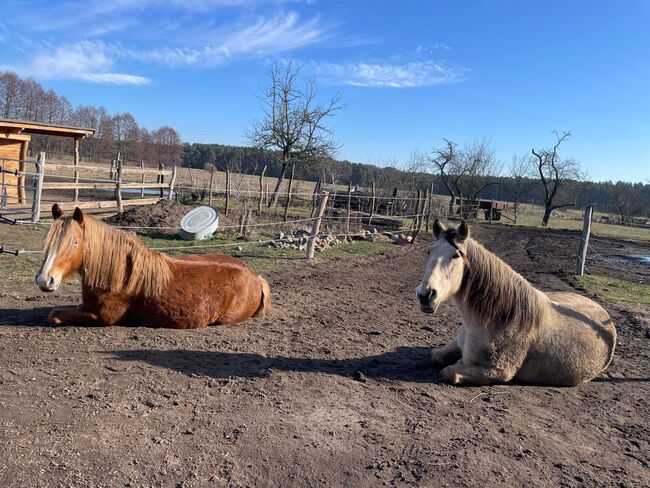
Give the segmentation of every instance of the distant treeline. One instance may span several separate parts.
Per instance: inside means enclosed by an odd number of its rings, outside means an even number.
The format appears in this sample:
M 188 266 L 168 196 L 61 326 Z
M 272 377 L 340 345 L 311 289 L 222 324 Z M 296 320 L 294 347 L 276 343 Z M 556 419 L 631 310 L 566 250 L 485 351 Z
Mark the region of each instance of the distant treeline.
M 412 172 L 390 167 L 378 167 L 373 165 L 356 163 L 344 160 L 328 160 L 309 164 L 298 164 L 296 168 L 296 178 L 311 181 L 321 181 L 325 187 L 333 183 L 345 185 L 350 182 L 361 187 L 369 187 L 373 182 L 384 191 L 392 191 L 395 187 L 402 191 L 413 191 L 428 189 L 433 182 L 435 194 L 448 195 L 441 179 L 438 175 L 424 172 Z M 596 205 L 597 210 L 611 212 L 619 215 L 624 220 L 628 220 L 632 215 L 650 217 L 650 184 L 619 182 L 611 182 L 569 181 L 566 193 L 574 196 L 577 208 L 590 204 Z M 220 170 L 229 169 L 234 172 L 249 174 L 260 174 L 263 167 L 267 166 L 266 175 L 270 177 L 278 177 L 281 167 L 280 163 L 271 152 L 250 147 L 222 145 L 218 144 L 184 143 L 182 157 L 184 166 L 209 169 L 213 166 Z M 480 192 L 480 199 L 512 200 L 508 190 L 510 178 L 506 176 L 491 177 L 493 183 Z M 535 177 L 526 179 L 528 189 L 521 195 L 521 203 L 542 204 L 541 185 Z
M 73 107 L 65 97 L 58 94 L 53 90 L 47 90 L 33 79 L 24 79 L 10 71 L 0 71 L 0 118 L 33 121 L 51 124 L 74 126 L 95 129 L 94 135 L 81 141 L 80 150 L 82 159 L 93 161 L 107 161 L 115 158 L 119 151 L 122 160 L 138 162 L 144 160 L 150 164 L 162 163 L 174 166 L 180 162 L 181 142 L 178 134 L 172 127 L 166 126 L 150 131 L 140 126 L 131 113 L 111 114 L 103 107 L 87 106 Z M 33 135 L 28 149 L 32 155 L 44 150 L 48 158 L 70 156 L 73 152 L 73 141 L 69 138 L 51 136 Z

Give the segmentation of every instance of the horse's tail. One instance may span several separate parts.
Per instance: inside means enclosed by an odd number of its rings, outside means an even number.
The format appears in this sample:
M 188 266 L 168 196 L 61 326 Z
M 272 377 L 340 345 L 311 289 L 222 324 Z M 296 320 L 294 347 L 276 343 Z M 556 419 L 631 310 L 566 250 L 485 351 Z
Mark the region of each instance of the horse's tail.
M 603 369 L 603 372 L 611 364 L 614 358 L 615 349 L 617 338 L 617 332 L 612 320 L 610 317 L 609 321 L 612 325 L 612 329 L 609 335 L 605 334 L 607 345 L 609 349 L 609 357 Z
M 270 288 L 267 282 L 263 277 L 258 275 L 259 280 L 262 288 L 262 295 L 259 307 L 253 316 L 256 317 L 262 317 L 268 314 L 271 310 L 271 301 Z

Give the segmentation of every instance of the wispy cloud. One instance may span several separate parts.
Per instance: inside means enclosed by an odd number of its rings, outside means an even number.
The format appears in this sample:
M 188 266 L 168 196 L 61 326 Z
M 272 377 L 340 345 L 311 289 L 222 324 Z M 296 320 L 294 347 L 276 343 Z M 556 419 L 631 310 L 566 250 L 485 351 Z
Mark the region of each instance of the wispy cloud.
M 166 46 L 150 49 L 128 49 L 124 51 L 125 55 L 136 60 L 155 63 L 173 67 L 186 66 L 212 67 L 235 59 L 253 56 L 276 55 L 302 48 L 322 41 L 330 35 L 332 26 L 324 25 L 318 17 L 302 22 L 296 12 L 286 12 L 267 18 L 259 18 L 248 24 L 239 24 L 233 28 L 215 34 L 216 40 L 201 47 L 175 48 Z
M 420 45 L 416 48 L 416 53 L 432 53 L 435 51 L 448 51 L 452 49 L 450 46 L 444 43 L 434 43 L 436 44 Z
M 27 64 L 10 67 L 24 76 L 29 76 L 39 79 L 66 79 L 86 81 L 96 83 L 147 85 L 152 81 L 146 77 L 130 74 L 113 72 L 116 48 L 102 42 L 80 41 L 73 43 L 66 43 L 53 48 L 42 46 L 34 57 Z
M 415 61 L 401 64 L 391 63 L 365 63 L 361 62 L 340 64 L 334 63 L 319 63 L 313 62 L 310 67 L 315 72 L 331 83 L 363 87 L 412 88 L 459 82 L 463 81 L 467 68 L 456 66 L 451 66 L 442 61 L 426 60 L 428 61 Z
M 64 42 L 53 44 L 24 39 L 24 51 L 27 63 L 6 67 L 15 70 L 26 76 L 31 76 L 38 79 L 73 79 L 97 83 L 146 85 L 151 82 L 150 78 L 116 71 L 116 65 L 126 63 L 137 63 L 142 69 L 147 63 L 172 68 L 191 66 L 201 68 L 210 68 L 229 62 L 261 56 L 273 56 L 293 51 L 323 41 L 331 35 L 333 26 L 325 24 L 317 17 L 303 21 L 296 12 L 281 12 L 272 16 L 251 18 L 246 22 L 241 21 L 231 26 L 212 31 L 210 40 L 202 39 L 203 44 L 197 47 L 175 47 L 164 45 L 151 48 L 126 46 L 118 42 L 107 42 L 100 40 L 87 40 Z
M 2 43 L 6 42 L 9 37 L 9 31 L 5 24 L 2 22 L 0 22 L 0 43 Z

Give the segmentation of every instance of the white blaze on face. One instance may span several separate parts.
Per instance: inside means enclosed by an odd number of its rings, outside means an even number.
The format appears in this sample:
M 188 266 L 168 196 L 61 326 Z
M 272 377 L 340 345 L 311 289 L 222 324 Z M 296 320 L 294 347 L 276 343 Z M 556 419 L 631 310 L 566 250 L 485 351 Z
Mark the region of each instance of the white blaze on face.
M 51 269 L 56 258 L 59 246 L 61 241 L 61 236 L 51 248 L 39 272 L 36 277 L 36 282 L 42 291 L 55 291 L 60 283 L 60 278 L 53 277 L 50 275 Z

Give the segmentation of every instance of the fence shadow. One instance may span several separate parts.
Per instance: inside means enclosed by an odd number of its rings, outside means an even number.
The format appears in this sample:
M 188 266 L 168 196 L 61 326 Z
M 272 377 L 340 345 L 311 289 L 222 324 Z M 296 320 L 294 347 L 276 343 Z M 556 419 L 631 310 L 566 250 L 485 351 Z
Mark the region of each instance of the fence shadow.
M 390 352 L 358 358 L 338 359 L 317 359 L 285 356 L 267 357 L 253 353 L 239 353 L 215 351 L 177 350 L 118 350 L 105 352 L 122 361 L 140 361 L 154 366 L 167 368 L 188 375 L 201 375 L 219 379 L 225 379 L 233 377 L 246 378 L 264 377 L 271 370 L 312 373 L 323 373 L 361 380 L 367 378 L 429 383 L 438 381 L 438 372 L 430 366 L 428 359 L 430 348 L 420 347 L 401 347 Z

